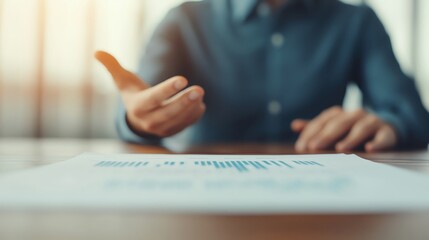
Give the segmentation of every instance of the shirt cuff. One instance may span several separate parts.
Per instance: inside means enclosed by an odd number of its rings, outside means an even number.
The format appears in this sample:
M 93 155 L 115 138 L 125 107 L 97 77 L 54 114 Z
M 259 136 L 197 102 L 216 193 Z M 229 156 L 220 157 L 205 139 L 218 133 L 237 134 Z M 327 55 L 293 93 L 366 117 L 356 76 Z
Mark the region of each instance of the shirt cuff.
M 162 139 L 157 137 L 144 137 L 139 135 L 133 131 L 132 131 L 127 122 L 126 117 L 126 111 L 122 103 L 119 104 L 119 105 L 116 122 L 116 126 L 117 132 L 120 138 L 125 141 L 133 143 L 149 145 L 157 145 L 161 144 Z

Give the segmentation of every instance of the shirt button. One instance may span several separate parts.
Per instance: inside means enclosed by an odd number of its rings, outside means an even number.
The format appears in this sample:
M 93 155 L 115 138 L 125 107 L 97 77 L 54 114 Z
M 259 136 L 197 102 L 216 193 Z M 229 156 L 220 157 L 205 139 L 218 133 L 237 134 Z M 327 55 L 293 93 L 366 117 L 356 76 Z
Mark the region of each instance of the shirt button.
M 279 33 L 276 33 L 272 35 L 271 38 L 272 45 L 275 47 L 281 47 L 284 43 L 284 39 L 283 35 Z
M 260 4 L 257 9 L 257 12 L 260 17 L 265 17 L 269 15 L 271 10 L 270 11 L 270 7 L 264 2 Z
M 281 112 L 282 108 L 281 104 L 280 103 L 280 102 L 274 100 L 269 102 L 267 107 L 268 111 L 271 115 L 277 115 Z

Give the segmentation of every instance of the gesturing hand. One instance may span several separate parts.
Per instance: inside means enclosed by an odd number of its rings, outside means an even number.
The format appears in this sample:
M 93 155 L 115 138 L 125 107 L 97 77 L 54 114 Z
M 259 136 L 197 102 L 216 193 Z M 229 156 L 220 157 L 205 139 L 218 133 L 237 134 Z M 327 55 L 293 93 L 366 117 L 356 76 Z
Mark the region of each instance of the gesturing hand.
M 113 56 L 105 52 L 99 51 L 94 55 L 107 69 L 112 76 L 119 91 L 120 91 L 127 113 L 127 120 L 132 130 L 140 134 L 145 134 L 154 135 L 160 137 L 166 137 L 177 133 L 199 120 L 205 112 L 205 105 L 203 101 L 204 90 L 198 86 L 193 86 L 185 89 L 189 82 L 183 77 L 178 76 L 167 80 L 155 86 L 150 87 L 142 80 L 134 74 L 124 69 Z
M 359 110 L 352 112 L 347 112 L 339 107 L 333 107 L 326 110 L 314 119 L 309 121 L 300 119 L 294 120 L 291 125 L 292 129 L 296 132 L 301 133 L 295 145 L 295 149 L 299 152 L 315 151 L 327 149 L 333 147 L 340 152 L 349 151 L 363 145 L 366 151 L 370 152 L 386 150 L 393 148 L 397 144 L 398 138 L 396 133 L 393 127 L 386 123 L 376 116 L 363 110 Z

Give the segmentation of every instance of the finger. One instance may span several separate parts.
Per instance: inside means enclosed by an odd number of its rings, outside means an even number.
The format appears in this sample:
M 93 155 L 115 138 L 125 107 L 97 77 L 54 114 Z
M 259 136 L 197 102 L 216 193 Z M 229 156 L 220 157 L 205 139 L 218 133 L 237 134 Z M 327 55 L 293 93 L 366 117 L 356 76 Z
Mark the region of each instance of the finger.
M 323 112 L 317 117 L 309 122 L 300 135 L 296 143 L 295 148 L 298 152 L 304 152 L 308 150 L 308 144 L 310 139 L 318 133 L 329 120 L 337 116 L 337 115 L 342 113 L 342 109 L 339 107 L 333 107 L 328 109 Z
M 157 110 L 160 108 L 167 108 L 168 118 L 176 114 L 175 112 L 181 111 L 183 108 L 187 107 L 187 104 L 202 99 L 204 95 L 204 91 L 201 87 L 197 86 L 192 86 L 176 94 L 172 97 L 168 99 L 164 99 L 164 97 L 171 94 L 162 93 L 162 91 L 149 91 L 149 89 L 139 94 L 137 99 L 134 100 L 134 104 L 136 104 L 136 111 L 134 112 L 137 116 L 141 117 L 145 116 L 149 112 Z M 177 87 L 173 87 L 174 83 L 166 83 L 164 90 L 172 92 L 176 92 Z M 173 102 L 178 102 L 178 105 L 169 105 Z M 166 86 L 171 85 L 168 87 Z M 160 96 L 157 95 L 164 95 Z M 180 101 L 177 100 L 180 99 Z
M 326 149 L 331 146 L 341 138 L 345 136 L 356 123 L 367 116 L 366 112 L 362 110 L 357 111 L 348 113 L 344 113 L 334 118 L 327 122 L 322 130 L 310 140 L 309 145 L 309 149 L 313 151 Z
M 157 108 L 148 113 L 146 112 L 144 117 L 146 121 L 144 122 L 142 127 L 148 132 L 154 132 L 158 131 L 165 122 L 172 121 L 176 121 L 177 116 L 184 112 L 189 108 L 192 108 L 192 106 L 202 103 L 204 92 L 201 87 L 193 86 L 183 91 L 172 98 L 169 103 L 159 108 Z
M 175 120 L 173 121 L 169 121 L 164 124 L 161 129 L 161 134 L 165 136 L 170 136 L 179 132 L 198 121 L 203 115 L 205 111 L 206 108 L 204 103 L 200 102 L 196 104 L 195 104 L 191 107 L 190 107 L 183 112 L 176 116 Z
M 192 86 L 178 94 L 172 98 L 168 100 L 167 104 L 166 104 L 161 108 L 157 111 L 156 118 L 162 121 L 167 121 L 174 118 L 182 112 L 194 105 L 201 103 L 203 98 L 204 92 L 201 87 L 196 86 Z
M 377 117 L 373 115 L 369 115 L 356 123 L 352 128 L 350 132 L 345 139 L 340 142 L 336 145 L 336 150 L 341 152 L 353 150 L 354 149 L 369 139 L 369 138 L 373 137 L 381 125 L 381 121 Z
M 291 124 L 291 128 L 294 132 L 298 133 L 304 130 L 304 129 L 307 125 L 309 122 L 308 120 L 300 119 L 295 119 Z
M 110 54 L 106 52 L 102 51 L 97 51 L 95 54 L 96 59 L 105 66 L 105 67 L 109 72 L 114 80 L 117 87 L 121 92 L 137 92 L 145 89 L 149 86 L 147 84 L 134 74 L 127 70 L 123 68 L 115 58 Z
M 160 137 L 166 137 L 174 134 L 182 130 L 188 126 L 193 123 L 193 119 L 196 117 L 200 117 L 205 111 L 205 107 L 204 103 L 200 102 L 195 102 L 177 115 L 172 118 L 159 118 L 165 115 L 164 109 L 159 109 L 148 114 L 147 119 L 147 123 L 150 123 L 150 125 L 144 124 L 142 126 L 144 130 Z M 204 106 L 204 109 L 201 107 Z
M 142 93 L 139 99 L 144 105 L 144 109 L 148 110 L 156 108 L 166 104 L 163 102 L 170 100 L 168 99 L 177 94 L 187 86 L 188 82 L 185 78 L 180 76 L 176 76 L 165 81 L 155 86 L 148 89 Z M 193 90 L 197 92 L 192 94 L 196 95 L 197 94 L 202 95 L 202 94 L 200 89 L 193 89 Z M 186 90 L 188 91 L 192 90 L 192 87 Z
M 392 127 L 388 125 L 384 125 L 376 134 L 374 139 L 370 142 L 365 145 L 365 149 L 367 152 L 371 152 L 388 150 L 394 148 L 397 143 L 397 136 L 395 131 Z

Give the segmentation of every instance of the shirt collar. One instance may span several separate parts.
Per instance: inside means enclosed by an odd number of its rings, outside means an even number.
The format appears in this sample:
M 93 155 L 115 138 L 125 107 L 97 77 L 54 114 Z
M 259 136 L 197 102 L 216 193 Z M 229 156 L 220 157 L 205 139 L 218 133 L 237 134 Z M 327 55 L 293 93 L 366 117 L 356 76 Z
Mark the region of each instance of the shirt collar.
M 230 0 L 231 2 L 233 18 L 238 21 L 241 22 L 245 21 L 250 15 L 256 7 L 261 1 L 262 0 Z
M 245 21 L 253 12 L 260 2 L 264 1 L 262 0 L 231 0 L 231 2 L 233 18 L 238 21 L 241 22 Z M 297 3 L 302 3 L 305 8 L 310 9 L 314 7 L 317 3 L 317 1 L 321 1 L 319 0 L 289 0 L 291 5 L 292 4 Z

